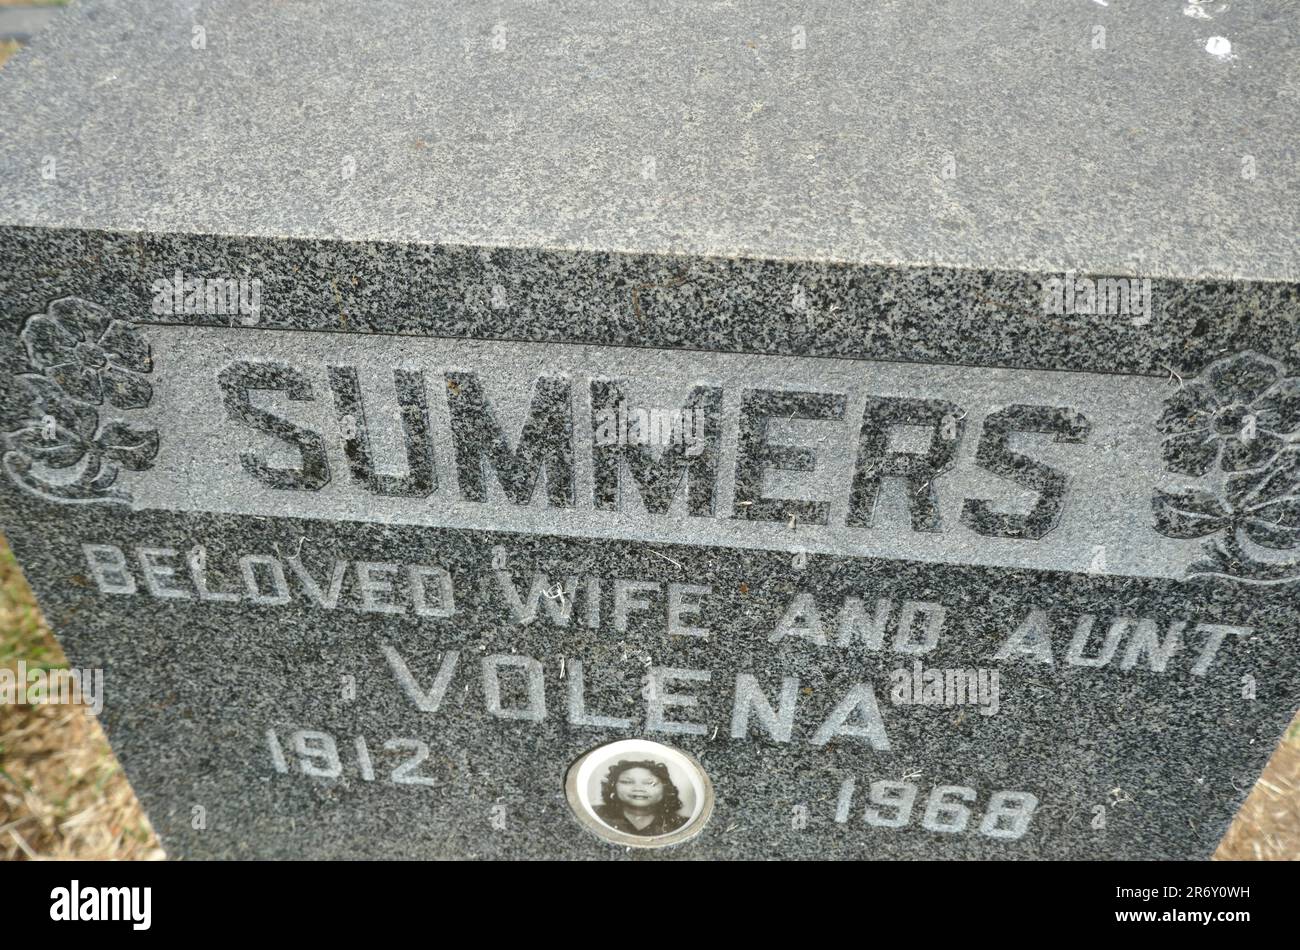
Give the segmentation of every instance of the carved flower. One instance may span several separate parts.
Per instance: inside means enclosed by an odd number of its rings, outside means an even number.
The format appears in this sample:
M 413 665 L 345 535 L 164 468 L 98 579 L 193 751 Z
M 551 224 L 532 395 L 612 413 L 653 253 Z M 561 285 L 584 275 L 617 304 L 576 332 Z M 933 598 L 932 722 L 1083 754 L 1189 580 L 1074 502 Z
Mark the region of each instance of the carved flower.
M 1190 487 L 1174 493 L 1157 491 L 1153 498 L 1157 530 L 1170 537 L 1192 539 L 1224 531 L 1273 550 L 1293 550 L 1300 546 L 1300 378 L 1286 376 L 1281 363 L 1247 352 L 1212 364 L 1200 379 L 1183 387 L 1167 401 L 1167 408 L 1158 425 L 1166 437 L 1161 450 L 1170 471 L 1199 478 L 1216 466 L 1223 477 L 1215 484 Z
M 1282 364 L 1255 354 L 1245 353 L 1211 364 L 1202 379 L 1185 385 L 1169 399 L 1157 427 L 1165 436 L 1161 451 L 1168 470 L 1200 478 L 1216 464 L 1224 473 L 1242 473 L 1268 465 L 1287 447 L 1300 443 L 1300 378 L 1287 378 Z
M 50 380 L 37 375 L 23 375 L 18 379 L 28 387 L 30 399 L 29 420 L 10 436 L 13 445 L 37 461 L 56 469 L 68 468 L 78 463 L 92 448 L 98 424 L 98 411 L 92 407 L 72 400 Z
M 106 396 L 111 404 L 121 409 L 143 408 L 152 399 L 152 386 L 139 375 L 153 370 L 149 347 L 133 325 L 114 318 L 102 306 L 71 296 L 51 303 L 46 313 L 30 317 L 21 334 L 31 365 L 57 384 L 68 395 L 93 405 L 100 405 Z
M 138 428 L 119 421 L 112 421 L 100 428 L 97 409 L 72 399 L 51 380 L 35 374 L 23 374 L 17 379 L 28 388 L 30 396 L 29 420 L 20 428 L 8 435 L 9 446 L 52 469 L 66 469 L 78 464 L 88 455 L 95 461 L 106 459 L 135 472 L 147 468 L 159 451 L 159 438 L 156 430 Z
M 1300 450 L 1292 449 L 1281 453 L 1265 471 L 1229 477 L 1227 494 L 1240 526 L 1249 539 L 1259 545 L 1277 550 L 1292 550 L 1300 546 Z

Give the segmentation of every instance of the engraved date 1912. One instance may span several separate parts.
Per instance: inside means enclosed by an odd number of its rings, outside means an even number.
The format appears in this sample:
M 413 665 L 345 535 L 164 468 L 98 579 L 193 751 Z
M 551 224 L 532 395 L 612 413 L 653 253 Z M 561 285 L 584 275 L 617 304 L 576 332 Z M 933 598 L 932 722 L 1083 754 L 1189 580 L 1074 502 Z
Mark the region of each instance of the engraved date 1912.
M 297 770 L 292 767 L 276 729 L 269 729 L 265 735 L 275 770 L 284 775 L 299 770 L 303 775 L 321 779 L 335 779 L 344 775 L 344 761 L 335 738 L 327 732 L 305 729 L 296 730 L 288 737 L 288 748 L 295 757 Z M 442 783 L 432 776 L 419 774 L 419 769 L 429 755 L 429 746 L 421 740 L 406 738 L 390 738 L 383 743 L 382 749 L 389 753 L 408 753 L 407 757 L 388 772 L 387 780 L 393 784 L 435 787 Z M 376 781 L 376 770 L 369 746 L 364 736 L 356 736 L 352 741 L 356 770 L 364 782 Z

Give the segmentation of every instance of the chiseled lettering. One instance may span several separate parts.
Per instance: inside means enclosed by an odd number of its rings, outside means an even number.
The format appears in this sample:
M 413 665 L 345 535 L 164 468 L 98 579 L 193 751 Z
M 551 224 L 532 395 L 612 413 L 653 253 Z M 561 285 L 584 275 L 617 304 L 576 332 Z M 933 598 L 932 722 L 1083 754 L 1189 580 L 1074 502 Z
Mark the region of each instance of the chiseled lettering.
M 814 421 L 841 421 L 848 405 L 844 394 L 764 390 L 746 390 L 742 396 L 735 478 L 733 517 L 742 520 L 786 522 L 792 518 L 804 525 L 827 525 L 829 507 L 827 502 L 766 497 L 762 491 L 767 471 L 814 472 L 817 467 L 816 453 L 808 448 L 771 444 L 768 440 L 770 421 L 775 418 Z
M 540 722 L 545 718 L 546 712 L 544 677 L 541 663 L 532 657 L 509 654 L 493 654 L 483 658 L 481 662 L 485 703 L 489 713 L 499 718 Z M 501 673 L 503 669 L 513 669 L 523 673 L 527 689 L 527 703 L 521 706 L 508 707 L 503 705 L 501 693 Z
M 251 391 L 284 391 L 292 401 L 309 401 L 314 398 L 311 383 L 300 370 L 287 364 L 240 361 L 223 368 L 217 375 L 228 417 L 275 437 L 297 449 L 302 461 L 298 468 L 273 467 L 251 450 L 240 452 L 241 464 L 248 473 L 268 487 L 280 489 L 318 490 L 330 481 L 330 471 L 323 439 L 318 433 L 295 424 L 266 410 L 253 407 L 250 396 Z
M 785 677 L 782 681 L 778 707 L 775 711 L 754 674 L 739 673 L 736 678 L 733 711 L 730 734 L 732 738 L 744 738 L 748 736 L 750 717 L 752 713 L 770 737 L 779 742 L 790 742 L 793 731 L 796 708 L 799 696 L 799 680 L 795 677 Z
M 706 725 L 685 721 L 669 720 L 665 714 L 669 708 L 687 709 L 696 707 L 700 701 L 695 695 L 667 692 L 665 685 L 680 682 L 709 683 L 713 675 L 708 671 L 662 667 L 653 667 L 649 670 L 646 694 L 646 730 L 671 734 L 694 735 L 705 735 L 710 731 Z
M 511 448 L 476 373 L 454 370 L 445 372 L 447 396 L 461 497 L 474 502 L 487 502 L 486 469 L 491 466 L 510 503 L 517 505 L 530 504 L 540 475 L 545 470 L 548 505 L 555 508 L 573 508 L 575 501 L 572 397 L 569 378 L 561 376 L 539 376 L 534 384 L 532 401 L 515 448 Z

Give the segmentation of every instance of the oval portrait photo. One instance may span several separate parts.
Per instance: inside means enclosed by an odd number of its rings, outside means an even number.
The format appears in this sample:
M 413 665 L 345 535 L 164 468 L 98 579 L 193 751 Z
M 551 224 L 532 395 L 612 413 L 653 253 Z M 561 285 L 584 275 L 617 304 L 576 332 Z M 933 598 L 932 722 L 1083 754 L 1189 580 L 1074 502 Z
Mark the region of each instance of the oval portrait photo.
M 683 842 L 700 831 L 713 811 L 713 788 L 702 767 L 693 757 L 677 749 L 645 739 L 622 740 L 593 749 L 571 766 L 566 781 L 566 790 L 571 807 L 580 822 L 608 842 L 637 847 L 656 847 Z

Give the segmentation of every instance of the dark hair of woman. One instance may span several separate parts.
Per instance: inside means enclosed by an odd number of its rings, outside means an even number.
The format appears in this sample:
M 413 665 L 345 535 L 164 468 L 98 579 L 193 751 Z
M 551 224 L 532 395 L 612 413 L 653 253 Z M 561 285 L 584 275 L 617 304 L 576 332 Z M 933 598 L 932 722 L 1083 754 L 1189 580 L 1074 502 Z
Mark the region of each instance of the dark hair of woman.
M 688 819 L 679 813 L 683 806 L 679 791 L 664 763 L 652 760 L 621 760 L 610 767 L 601 784 L 601 804 L 595 810 L 602 821 L 619 831 L 640 836 L 653 836 L 667 834 L 685 825 Z M 663 792 L 658 801 L 638 807 L 633 797 L 619 797 L 619 780 L 625 773 L 638 768 L 654 776 Z

